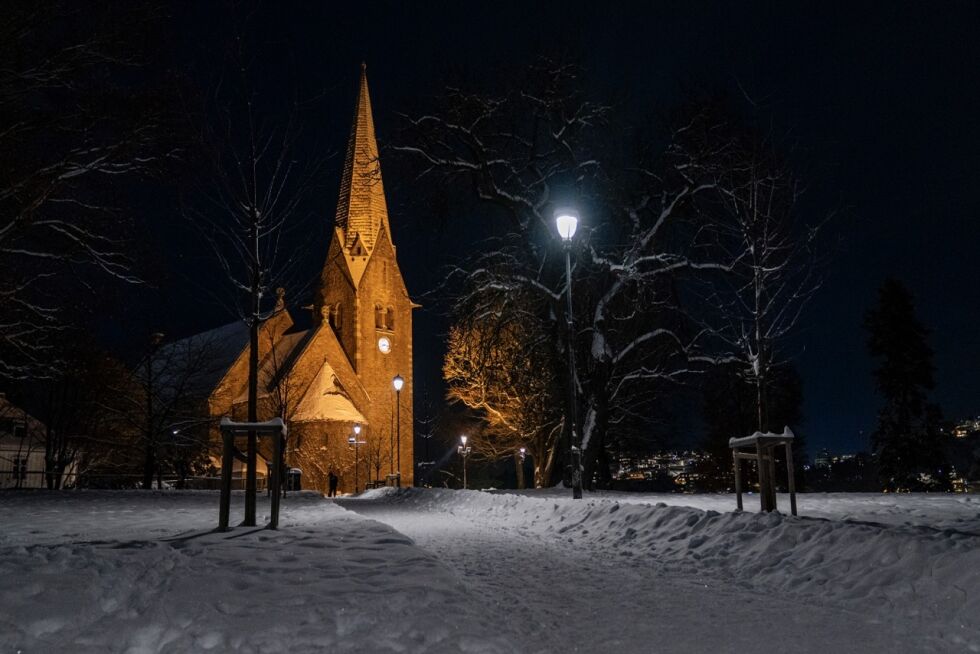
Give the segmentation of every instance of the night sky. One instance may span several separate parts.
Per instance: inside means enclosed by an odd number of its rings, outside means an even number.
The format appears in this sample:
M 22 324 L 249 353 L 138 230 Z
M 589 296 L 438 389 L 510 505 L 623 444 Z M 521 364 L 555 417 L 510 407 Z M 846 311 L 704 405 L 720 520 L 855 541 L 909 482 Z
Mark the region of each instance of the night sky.
M 980 166 L 980 5 L 973 3 L 635 3 L 315 3 L 270 3 L 262 9 L 263 36 L 285 53 L 281 65 L 307 94 L 321 94 L 309 138 L 335 154 L 324 172 L 322 224 L 311 229 L 324 246 L 309 264 L 312 271 L 321 265 L 334 208 L 360 62 L 366 60 L 378 135 L 382 148 L 398 130 L 398 112 L 413 113 L 440 89 L 449 71 L 465 71 L 470 79 L 495 76 L 542 53 L 566 52 L 584 62 L 594 100 L 623 99 L 636 119 L 670 111 L 687 86 L 753 99 L 758 118 L 786 137 L 793 165 L 808 186 L 802 209 L 809 217 L 840 211 L 833 228 L 844 239 L 825 286 L 810 307 L 795 346 L 806 399 L 804 429 L 811 452 L 824 447 L 840 452 L 866 449 L 877 406 L 861 322 L 885 276 L 897 276 L 914 292 L 920 317 L 931 330 L 938 372 L 935 397 L 950 419 L 980 414 L 980 304 L 976 300 L 980 199 L 973 186 Z M 121 319 L 116 328 L 138 334 L 163 326 L 176 337 L 229 320 L 191 288 L 209 284 L 205 253 L 194 252 L 163 206 L 148 228 L 169 280 L 156 292 L 143 294 L 144 308 Z M 413 195 L 411 180 L 397 178 L 381 154 L 394 238 L 410 292 L 417 297 L 434 287 L 453 251 L 471 232 L 464 219 L 437 224 Z M 168 65 L 194 72 L 222 24 L 220 10 L 187 7 L 170 10 Z M 428 306 L 416 313 L 416 399 L 428 387 L 437 393 L 443 323 Z

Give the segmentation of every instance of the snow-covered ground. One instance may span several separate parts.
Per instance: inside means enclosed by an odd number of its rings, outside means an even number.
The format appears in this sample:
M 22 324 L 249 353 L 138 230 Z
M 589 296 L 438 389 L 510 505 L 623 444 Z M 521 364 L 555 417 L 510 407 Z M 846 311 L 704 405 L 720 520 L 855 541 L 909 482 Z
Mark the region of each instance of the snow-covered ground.
M 891 652 L 980 651 L 980 497 L 945 495 L 801 495 L 799 518 L 733 512 L 732 496 L 593 494 L 575 502 L 562 490 L 490 493 L 471 491 L 387 489 L 333 502 L 308 493 L 287 497 L 280 531 L 240 528 L 225 534 L 213 533 L 218 499 L 213 493 L 77 492 L 0 493 L 0 652 L 370 651 L 375 652 L 690 652 L 715 651 Z

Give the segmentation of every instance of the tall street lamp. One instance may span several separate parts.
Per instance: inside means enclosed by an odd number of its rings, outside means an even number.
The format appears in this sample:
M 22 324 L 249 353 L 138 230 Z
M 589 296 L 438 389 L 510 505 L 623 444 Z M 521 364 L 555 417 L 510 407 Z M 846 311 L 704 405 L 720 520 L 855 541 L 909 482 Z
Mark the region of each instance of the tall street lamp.
M 574 352 L 574 332 L 571 267 L 570 263 L 572 239 L 576 231 L 579 218 L 576 211 L 568 209 L 558 209 L 555 213 L 555 219 L 558 232 L 563 242 L 566 262 L 567 319 L 568 380 L 568 418 L 570 425 L 570 459 L 572 470 L 572 480 L 573 498 L 578 499 L 582 498 L 582 479 L 580 434 L 578 432 L 576 416 L 576 372 Z
M 359 492 L 359 457 L 358 455 L 359 445 L 366 443 L 358 438 L 361 431 L 361 426 L 359 423 L 355 423 L 353 427 L 353 434 L 348 437 L 348 443 L 354 446 L 355 452 L 355 487 L 354 492 L 355 494 Z
M 467 489 L 467 458 L 471 451 L 471 447 L 467 445 L 468 438 L 465 434 L 460 437 L 461 444 L 457 448 L 458 453 L 462 456 L 463 464 L 463 489 Z
M 396 485 L 400 487 L 401 472 L 400 459 L 400 393 L 404 384 L 404 380 L 400 375 L 396 375 L 392 381 L 394 389 L 396 393 L 396 426 L 397 434 L 396 438 L 397 442 L 397 470 Z

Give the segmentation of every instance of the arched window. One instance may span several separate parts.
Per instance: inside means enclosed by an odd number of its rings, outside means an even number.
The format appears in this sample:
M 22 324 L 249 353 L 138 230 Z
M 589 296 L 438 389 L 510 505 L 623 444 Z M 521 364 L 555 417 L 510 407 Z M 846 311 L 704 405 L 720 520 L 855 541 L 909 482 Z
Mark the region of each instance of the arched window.
M 339 331 L 341 327 L 342 311 L 342 306 L 339 302 L 330 307 L 330 314 L 329 318 L 331 326 L 337 331 Z
M 384 310 L 380 304 L 375 304 L 375 323 L 377 329 L 384 329 L 385 325 L 385 315 Z
M 395 324 L 395 313 L 393 308 L 389 306 L 386 313 L 386 325 L 388 330 L 394 330 Z

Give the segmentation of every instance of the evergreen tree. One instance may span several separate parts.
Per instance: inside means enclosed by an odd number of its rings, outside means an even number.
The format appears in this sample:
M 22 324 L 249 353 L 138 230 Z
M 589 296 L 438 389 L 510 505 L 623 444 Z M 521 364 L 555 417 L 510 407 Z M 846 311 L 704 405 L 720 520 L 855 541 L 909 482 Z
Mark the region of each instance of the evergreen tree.
M 889 490 L 936 490 L 949 488 L 949 480 L 944 452 L 944 437 L 941 428 L 942 415 L 938 406 L 928 401 L 928 392 L 934 388 L 933 353 L 927 342 L 929 331 L 916 317 L 911 292 L 896 279 L 887 279 L 879 290 L 878 304 L 865 315 L 864 325 L 868 332 L 868 346 L 870 354 L 879 364 L 873 373 L 877 389 L 884 399 L 884 406 L 879 410 L 877 426 L 872 436 L 872 449 L 877 458 L 880 482 Z

